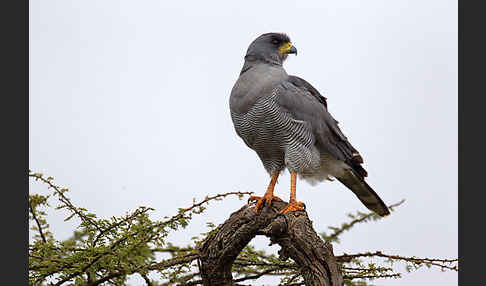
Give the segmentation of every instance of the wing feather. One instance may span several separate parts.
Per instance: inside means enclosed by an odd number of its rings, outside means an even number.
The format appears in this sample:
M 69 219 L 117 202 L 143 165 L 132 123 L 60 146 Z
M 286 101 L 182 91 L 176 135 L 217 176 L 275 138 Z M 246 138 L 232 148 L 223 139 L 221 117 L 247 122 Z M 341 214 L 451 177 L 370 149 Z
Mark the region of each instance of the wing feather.
M 307 121 L 311 124 L 318 147 L 329 153 L 338 159 L 345 162 L 362 178 L 367 176 L 366 170 L 361 166 L 363 160 L 360 154 L 351 144 L 338 126 L 338 121 L 334 119 L 328 111 L 326 98 L 319 93 L 313 86 L 303 79 L 296 76 L 289 76 L 286 82 L 282 83 L 285 90 L 279 96 L 279 104 L 288 110 L 288 111 L 295 119 Z
M 317 147 L 322 151 L 329 153 L 337 159 L 345 162 L 352 169 L 344 169 L 337 179 L 352 191 L 365 206 L 381 216 L 385 216 L 389 214 L 388 208 L 372 188 L 366 183 L 364 179 L 367 175 L 366 170 L 361 166 L 363 160 L 360 154 L 351 144 L 338 126 L 338 123 L 327 110 L 327 105 L 326 98 L 320 95 L 318 91 L 303 79 L 291 75 L 286 82 L 282 83 L 283 92 L 279 93 L 278 102 L 294 119 L 304 121 L 310 123 Z

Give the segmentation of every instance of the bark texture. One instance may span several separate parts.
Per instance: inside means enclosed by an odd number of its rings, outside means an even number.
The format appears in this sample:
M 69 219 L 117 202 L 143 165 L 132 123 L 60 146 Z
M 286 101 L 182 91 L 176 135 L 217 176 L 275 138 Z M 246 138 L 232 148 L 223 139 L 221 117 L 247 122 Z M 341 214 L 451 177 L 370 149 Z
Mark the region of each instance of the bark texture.
M 233 262 L 245 246 L 257 235 L 264 235 L 270 238 L 272 244 L 277 242 L 281 247 L 279 253 L 280 259 L 285 260 L 291 257 L 298 265 L 307 286 L 343 286 L 343 280 L 341 272 L 336 262 L 331 244 L 322 240 L 314 230 L 306 212 L 301 211 L 279 214 L 280 210 L 286 206 L 286 202 L 272 201 L 272 207 L 265 206 L 257 214 L 253 209 L 254 204 L 247 204 L 234 213 L 207 238 L 200 248 L 200 272 L 205 286 L 236 285 L 233 280 L 231 270 Z

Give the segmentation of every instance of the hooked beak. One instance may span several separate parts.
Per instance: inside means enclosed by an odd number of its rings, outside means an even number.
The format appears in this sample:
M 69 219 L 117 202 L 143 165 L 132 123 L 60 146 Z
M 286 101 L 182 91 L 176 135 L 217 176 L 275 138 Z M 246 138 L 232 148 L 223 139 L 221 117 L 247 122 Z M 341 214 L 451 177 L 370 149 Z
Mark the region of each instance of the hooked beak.
M 279 48 L 278 53 L 292 54 L 296 54 L 297 56 L 297 49 L 289 42 L 288 42 L 284 44 Z

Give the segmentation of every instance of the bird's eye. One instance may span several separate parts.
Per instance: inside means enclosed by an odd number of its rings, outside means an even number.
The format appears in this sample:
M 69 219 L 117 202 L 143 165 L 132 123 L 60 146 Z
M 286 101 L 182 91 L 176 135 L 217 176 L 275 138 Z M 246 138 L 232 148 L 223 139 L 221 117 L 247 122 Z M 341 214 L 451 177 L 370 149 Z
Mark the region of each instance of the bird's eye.
M 279 44 L 279 41 L 275 39 L 270 42 L 273 42 L 271 43 L 275 45 Z

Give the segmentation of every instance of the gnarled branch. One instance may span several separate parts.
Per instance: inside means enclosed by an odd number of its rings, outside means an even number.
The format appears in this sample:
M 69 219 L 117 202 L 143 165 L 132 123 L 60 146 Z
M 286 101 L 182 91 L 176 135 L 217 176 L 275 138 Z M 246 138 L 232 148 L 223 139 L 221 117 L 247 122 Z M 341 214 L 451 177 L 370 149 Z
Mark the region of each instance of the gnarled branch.
M 233 214 L 211 234 L 205 240 L 199 247 L 200 261 L 200 275 L 205 286 L 235 285 L 232 275 L 233 262 L 246 245 L 257 235 L 264 235 L 270 238 L 271 244 L 278 244 L 282 247 L 279 253 L 279 258 L 284 261 L 291 258 L 295 261 L 306 285 L 343 286 L 343 278 L 341 272 L 334 256 L 331 244 L 323 241 L 315 231 L 305 211 L 299 211 L 282 214 L 278 212 L 285 207 L 286 202 L 272 201 L 272 207 L 266 206 L 257 213 L 253 209 L 253 204 L 247 204 Z

